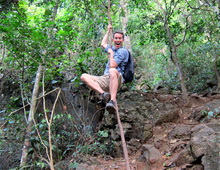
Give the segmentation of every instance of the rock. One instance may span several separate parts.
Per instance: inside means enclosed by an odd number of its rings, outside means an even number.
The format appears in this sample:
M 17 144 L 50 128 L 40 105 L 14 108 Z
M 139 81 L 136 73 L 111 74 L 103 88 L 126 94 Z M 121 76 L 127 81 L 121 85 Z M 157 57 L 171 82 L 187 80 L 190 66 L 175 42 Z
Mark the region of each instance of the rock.
M 194 162 L 196 160 L 193 157 L 189 147 L 187 147 L 187 148 L 174 155 L 173 156 L 170 160 L 166 161 L 166 165 L 170 166 L 171 165 L 178 167 L 185 164 L 190 164 Z
M 195 160 L 193 157 L 191 152 L 189 148 L 182 150 L 177 156 L 176 158 L 174 157 L 175 158 L 173 162 L 174 162 L 177 167 L 186 163 L 193 163 Z
M 120 130 L 118 124 L 117 124 L 115 129 L 114 130 L 110 129 L 111 135 L 111 137 L 115 140 L 119 139 L 121 134 L 120 135 Z M 127 134 L 128 132 L 129 134 L 129 132 L 132 128 L 131 124 L 127 123 L 122 123 L 122 125 L 125 137 Z
M 110 128 L 111 137 L 115 142 L 115 140 L 119 140 L 120 135 L 119 137 L 119 134 L 121 134 L 116 132 L 118 131 L 111 129 Z
M 181 124 L 177 126 L 173 128 L 174 129 L 170 132 L 169 137 L 171 139 L 185 139 L 183 140 L 187 139 L 190 139 L 191 131 L 192 126 L 191 125 L 187 125 Z
M 207 169 L 208 170 L 219 170 L 220 168 L 220 144 L 219 133 L 217 137 L 216 135 L 214 139 L 213 137 L 212 139 L 208 144 L 206 148 L 205 157 L 204 155 L 202 159 L 202 163 L 204 166 L 205 170 Z
M 204 166 L 204 169 L 211 169 L 216 170 L 220 169 L 220 164 L 219 159 L 220 161 L 220 154 L 219 156 L 220 150 L 220 137 L 219 139 L 220 132 L 219 134 L 220 128 L 219 123 L 210 123 L 208 124 L 201 124 L 196 126 L 191 130 L 193 131 L 192 136 L 190 141 L 190 145 L 193 156 L 194 154 L 195 159 L 201 159 Z
M 140 138 L 142 144 L 143 143 L 147 141 L 147 140 L 153 136 L 153 128 L 151 124 L 144 124 L 143 128 L 143 132 Z
M 114 157 L 118 157 L 116 158 L 123 157 L 124 156 L 123 151 L 122 145 L 121 141 L 117 141 L 119 142 L 114 142 L 114 155 L 111 156 Z
M 133 155 L 132 154 L 137 152 L 141 147 L 142 146 L 139 140 L 137 139 L 131 139 L 131 140 L 127 142 L 127 146 L 129 154 L 129 155 Z
M 209 141 L 210 143 L 211 138 L 210 138 L 215 132 L 214 130 L 205 125 L 197 125 L 191 130 L 193 131 L 190 142 L 190 146 L 193 154 L 195 157 L 196 158 L 202 157 L 205 154 L 206 150 L 206 146 L 207 148 Z
M 137 148 L 139 148 L 143 145 L 141 145 L 139 140 L 137 139 L 132 139 L 127 143 L 132 146 L 137 146 Z
M 5 169 L 9 169 L 9 162 L 7 157 L 1 157 L 0 160 L 0 169 L 4 170 Z
M 170 89 L 166 87 L 164 87 L 157 89 L 156 92 L 167 94 L 168 94 L 172 91 Z
M 218 120 L 217 119 L 216 123 L 207 123 L 206 125 L 212 129 L 216 132 L 219 132 L 220 130 L 220 124 Z
M 101 104 L 96 103 L 92 103 L 90 100 L 90 90 L 83 86 L 80 86 L 79 89 L 72 89 L 71 91 L 66 88 L 62 89 L 56 104 L 56 106 L 54 110 L 54 114 L 66 113 L 67 114 L 71 115 L 74 119 L 74 125 L 69 121 L 66 122 L 66 126 L 70 128 L 77 126 L 78 130 L 82 132 L 88 132 L 88 128 L 93 129 L 91 128 L 96 128 L 100 120 L 103 116 L 103 110 L 97 111 L 101 106 Z M 45 101 L 47 108 L 47 110 L 51 111 L 53 109 L 55 101 L 57 97 L 57 91 L 54 92 L 49 94 L 45 97 Z M 37 108 L 37 113 L 44 113 L 43 101 L 42 98 L 37 102 L 39 102 Z
M 75 168 L 73 169 L 80 170 L 89 170 L 91 167 L 92 166 L 85 163 L 84 164 L 80 164 Z
M 158 113 L 160 114 L 156 115 L 155 114 L 155 118 L 154 121 L 155 125 L 159 125 L 163 123 L 172 122 L 178 119 L 179 117 L 178 110 L 176 109 L 172 109 L 174 110 L 162 111 Z
M 190 131 L 188 131 L 191 129 L 191 137 L 190 141 L 187 147 L 184 146 L 180 152 L 174 155 L 174 157 L 167 164 L 175 163 L 175 166 L 180 167 L 187 164 L 191 164 L 195 162 L 200 162 L 204 165 L 204 169 L 211 169 L 216 170 L 220 169 L 220 162 L 219 164 L 220 157 L 219 153 L 220 153 L 220 144 L 219 134 L 220 128 L 219 124 L 214 124 L 211 123 L 207 124 L 202 124 L 196 125 L 192 130 L 190 125 L 181 125 L 173 129 L 170 134 L 170 137 L 176 139 L 176 138 L 181 139 L 187 137 L 187 139 L 190 135 Z M 202 170 L 203 166 L 200 166 L 196 169 L 200 170 Z M 171 150 L 175 150 L 177 148 L 173 147 L 172 146 Z M 195 169 L 194 165 L 192 169 Z M 178 144 L 175 145 L 178 147 Z
M 200 164 L 184 164 L 183 166 L 179 167 L 179 169 L 184 170 L 204 170 L 204 166 Z
M 0 162 L 0 168 L 1 170 L 16 169 L 17 166 L 20 162 L 21 152 L 21 148 L 16 144 L 14 144 L 9 147 L 11 148 L 6 147 L 8 146 L 3 146 L 1 151 Z M 12 149 L 19 149 L 17 150 L 13 153 L 11 153 Z
M 188 146 L 188 142 L 186 141 L 180 141 L 174 140 L 174 142 L 173 140 L 174 144 L 171 143 L 171 149 L 170 150 L 171 154 L 175 153 L 179 153 Z
M 120 92 L 125 92 L 129 90 L 128 87 L 124 85 L 125 86 L 122 86 L 120 90 L 122 91 Z
M 141 154 L 142 152 L 142 154 L 140 159 L 145 160 L 145 161 L 150 163 L 153 164 L 155 163 L 162 158 L 162 156 L 158 149 L 157 150 L 154 146 L 145 144 L 145 145 L 142 146 Z

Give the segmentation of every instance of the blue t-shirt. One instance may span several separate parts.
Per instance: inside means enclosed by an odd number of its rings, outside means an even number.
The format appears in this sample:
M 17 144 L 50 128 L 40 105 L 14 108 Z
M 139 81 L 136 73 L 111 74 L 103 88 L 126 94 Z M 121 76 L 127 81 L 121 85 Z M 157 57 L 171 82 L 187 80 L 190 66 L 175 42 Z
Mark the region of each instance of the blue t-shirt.
M 129 54 L 127 49 L 123 47 L 117 49 L 113 46 L 114 47 L 110 47 L 111 46 L 109 45 L 108 44 L 105 50 L 105 52 L 107 52 L 109 48 L 111 48 L 113 50 L 114 54 L 114 58 L 115 62 L 119 65 L 116 68 L 120 74 L 123 74 L 125 69 L 125 65 L 127 64 L 128 60 Z M 109 59 L 107 65 L 106 63 L 106 67 L 104 73 L 104 74 L 108 74 L 109 72 Z

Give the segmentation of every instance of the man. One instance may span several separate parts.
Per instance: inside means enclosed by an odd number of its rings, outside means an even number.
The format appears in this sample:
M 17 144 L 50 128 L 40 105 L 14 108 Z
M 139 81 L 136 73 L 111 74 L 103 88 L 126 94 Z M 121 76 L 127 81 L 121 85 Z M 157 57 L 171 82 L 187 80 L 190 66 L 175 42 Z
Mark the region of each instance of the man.
M 109 24 L 107 32 L 104 37 L 102 41 L 101 45 L 109 55 L 108 56 L 108 62 L 105 69 L 104 74 L 103 76 L 95 76 L 83 73 L 80 78 L 82 82 L 83 82 L 89 87 L 100 94 L 101 99 L 106 100 L 104 101 L 109 102 L 106 105 L 106 109 L 111 113 L 115 112 L 116 108 L 117 101 L 116 98 L 117 92 L 120 88 L 121 87 L 123 82 L 123 78 L 122 76 L 124 72 L 125 68 L 125 64 L 126 65 L 128 61 L 129 55 L 128 51 L 123 46 L 124 39 L 124 35 L 123 32 L 119 31 L 114 32 L 113 37 L 113 41 L 114 45 L 112 48 L 108 43 L 108 39 L 109 33 L 113 27 Z

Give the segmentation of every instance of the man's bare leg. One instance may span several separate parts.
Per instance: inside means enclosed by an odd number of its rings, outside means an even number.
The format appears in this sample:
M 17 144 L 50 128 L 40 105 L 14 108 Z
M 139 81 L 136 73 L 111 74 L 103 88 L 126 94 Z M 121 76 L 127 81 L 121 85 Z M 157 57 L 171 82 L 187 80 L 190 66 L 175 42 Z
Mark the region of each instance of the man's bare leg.
M 96 82 L 91 79 L 91 75 L 87 74 L 83 73 L 85 74 L 82 74 L 80 78 L 82 82 L 84 82 L 88 87 L 97 92 L 100 94 L 104 93 L 104 91 L 97 82 Z
M 119 74 L 117 70 L 115 68 L 111 68 L 109 71 L 110 81 L 109 88 L 111 97 L 111 101 L 112 99 L 115 103 L 116 102 L 116 98 L 119 84 L 118 85 L 118 80 Z
M 119 83 L 118 82 L 119 73 L 118 72 L 115 68 L 110 68 L 112 69 L 109 69 L 110 82 L 109 87 L 111 99 L 106 105 L 106 109 L 107 109 L 109 113 L 114 114 L 116 110 L 117 101 L 116 99 L 118 88 Z

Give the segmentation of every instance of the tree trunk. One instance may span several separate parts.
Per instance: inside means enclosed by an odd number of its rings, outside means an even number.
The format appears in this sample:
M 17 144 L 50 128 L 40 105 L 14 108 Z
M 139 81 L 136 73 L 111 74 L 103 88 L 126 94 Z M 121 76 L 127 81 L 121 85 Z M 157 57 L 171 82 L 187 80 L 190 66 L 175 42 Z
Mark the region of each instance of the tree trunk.
M 171 58 L 173 62 L 176 67 L 179 77 L 181 86 L 182 94 L 184 99 L 187 100 L 188 96 L 187 87 L 186 89 L 185 81 L 185 77 L 183 73 L 180 65 L 179 60 L 177 56 L 177 48 L 175 44 L 174 45 L 174 41 L 167 22 L 166 21 L 164 25 L 167 35 L 167 36 L 169 40 L 170 45 L 171 53 L 172 58 Z
M 218 67 L 218 55 L 216 53 L 214 48 L 213 47 L 214 53 L 214 58 L 215 56 L 214 64 L 214 68 L 216 75 L 218 84 L 217 82 L 217 90 L 215 91 L 219 91 L 220 89 L 220 73 Z
M 32 95 L 30 110 L 28 120 L 28 125 L 26 129 L 26 132 L 24 144 L 23 146 L 21 159 L 20 166 L 21 167 L 25 166 L 27 164 L 28 156 L 28 151 L 30 147 L 31 143 L 30 142 L 30 135 L 32 128 L 32 127 L 34 123 L 33 121 L 35 112 L 36 112 L 36 102 L 39 89 L 39 85 L 42 74 L 42 70 L 43 68 L 41 64 L 39 64 L 38 69 L 36 76 L 35 84 L 34 87 Z
M 188 94 L 188 93 L 185 83 L 185 76 L 182 71 L 181 67 L 178 60 L 177 53 L 177 49 L 175 45 L 173 46 L 175 47 L 171 47 L 173 50 L 173 56 L 175 63 L 174 63 L 176 67 L 178 72 L 181 85 L 181 87 L 183 98 L 187 100 Z
M 182 71 L 181 66 L 179 62 L 179 60 L 177 56 L 177 45 L 175 45 L 173 38 L 173 36 L 170 30 L 170 28 L 168 24 L 168 20 L 166 11 L 165 10 L 161 4 L 158 0 L 155 0 L 155 1 L 158 5 L 161 10 L 163 11 L 164 19 L 164 28 L 166 32 L 168 40 L 169 40 L 169 44 L 171 51 L 170 49 L 171 53 L 171 59 L 174 64 L 176 67 L 178 73 L 181 86 L 182 94 L 182 95 L 184 99 L 184 100 L 188 100 L 188 94 L 187 89 L 185 83 L 185 77 Z

